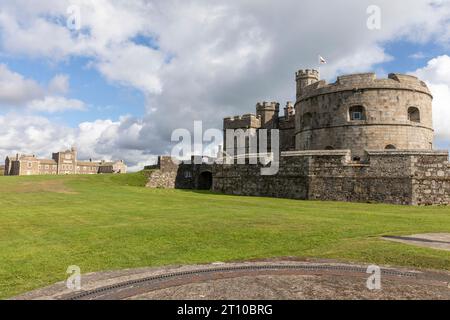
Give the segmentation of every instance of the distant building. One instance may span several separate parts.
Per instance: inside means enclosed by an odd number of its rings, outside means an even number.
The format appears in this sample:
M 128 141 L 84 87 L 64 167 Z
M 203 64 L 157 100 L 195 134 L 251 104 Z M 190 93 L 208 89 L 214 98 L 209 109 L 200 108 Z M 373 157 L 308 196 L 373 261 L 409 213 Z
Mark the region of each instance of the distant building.
M 71 148 L 73 149 L 51 154 L 53 159 L 39 159 L 34 155 L 18 155 L 6 157 L 4 169 L 4 175 L 12 176 L 31 175 L 58 175 L 81 174 L 99 174 L 114 173 L 118 174 L 127 172 L 127 167 L 123 160 L 111 162 L 99 161 L 77 161 L 77 148 Z

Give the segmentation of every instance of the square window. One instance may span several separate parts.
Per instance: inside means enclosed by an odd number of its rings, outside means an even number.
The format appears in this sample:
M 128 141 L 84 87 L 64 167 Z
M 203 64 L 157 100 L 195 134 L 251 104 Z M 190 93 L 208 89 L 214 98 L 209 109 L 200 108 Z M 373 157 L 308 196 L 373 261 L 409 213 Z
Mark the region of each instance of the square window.
M 360 112 L 353 112 L 353 120 L 361 120 L 362 118 L 362 113 Z

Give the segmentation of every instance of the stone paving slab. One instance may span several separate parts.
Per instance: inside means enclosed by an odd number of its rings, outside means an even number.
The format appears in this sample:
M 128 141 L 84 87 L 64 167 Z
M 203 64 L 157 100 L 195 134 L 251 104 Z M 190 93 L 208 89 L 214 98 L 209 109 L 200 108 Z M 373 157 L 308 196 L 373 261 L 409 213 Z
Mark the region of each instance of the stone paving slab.
M 450 299 L 450 272 L 418 271 L 401 268 L 382 267 L 391 276 L 382 276 L 382 291 L 369 291 L 366 286 L 368 275 L 363 271 L 354 271 L 355 267 L 362 270 L 368 269 L 366 265 L 352 265 L 331 261 L 318 260 L 314 261 L 273 260 L 189 266 L 176 266 L 161 268 L 148 268 L 87 274 L 82 277 L 82 291 L 75 293 L 67 288 L 63 282 L 16 297 L 15 300 L 56 300 L 67 299 L 76 295 L 94 290 L 163 275 L 187 272 L 191 275 L 166 280 L 132 285 L 107 291 L 103 293 L 86 297 L 86 299 L 104 299 L 108 300 L 129 299 L 212 299 L 216 300 L 227 299 L 248 299 L 252 300 L 265 299 L 271 300 L 282 299 L 300 300 L 305 299 L 443 299 Z M 250 268 L 273 266 L 282 266 L 320 267 L 314 271 L 284 270 L 253 270 Z M 228 272 L 222 270 L 237 267 L 245 267 L 242 271 Z M 414 275 L 412 276 L 396 276 L 393 272 Z M 202 270 L 213 271 L 209 273 L 201 273 Z
M 450 233 L 439 233 L 435 234 L 429 233 L 431 234 L 418 234 L 407 236 L 386 236 L 382 238 L 386 240 L 397 242 L 416 246 L 437 249 L 441 250 L 450 251 Z

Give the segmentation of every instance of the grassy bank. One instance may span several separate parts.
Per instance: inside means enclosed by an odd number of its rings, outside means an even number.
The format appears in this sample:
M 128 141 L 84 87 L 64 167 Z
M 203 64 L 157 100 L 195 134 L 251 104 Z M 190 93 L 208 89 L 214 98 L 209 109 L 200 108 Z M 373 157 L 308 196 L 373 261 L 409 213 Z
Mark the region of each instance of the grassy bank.
M 450 207 L 414 207 L 326 202 L 311 202 L 275 199 L 239 197 L 175 190 L 151 190 L 143 188 L 146 181 L 145 173 L 117 175 L 42 177 L 0 177 L 0 299 L 66 279 L 65 271 L 69 265 L 79 265 L 83 273 L 105 270 L 178 264 L 187 264 L 286 256 L 333 258 L 348 261 L 450 270 L 450 252 L 414 247 L 380 240 L 381 235 L 405 235 L 427 232 L 450 232 Z

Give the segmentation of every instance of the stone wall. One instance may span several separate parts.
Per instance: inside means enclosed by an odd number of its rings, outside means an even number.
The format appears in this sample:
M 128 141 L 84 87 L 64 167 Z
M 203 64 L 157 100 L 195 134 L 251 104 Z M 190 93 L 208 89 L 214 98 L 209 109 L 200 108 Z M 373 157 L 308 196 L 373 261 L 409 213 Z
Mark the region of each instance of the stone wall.
M 170 156 L 163 156 L 158 158 L 158 164 L 154 166 L 149 166 L 145 168 L 152 171 L 150 174 L 146 187 L 151 188 L 174 189 L 202 189 L 204 184 L 203 178 L 203 173 L 212 173 L 212 166 L 205 163 L 201 164 L 195 164 L 194 157 L 192 158 L 190 162 L 180 162 L 178 163 L 174 162 Z
M 173 188 L 182 189 L 191 189 L 193 184 L 192 183 L 192 170 L 191 165 L 187 165 L 183 163 L 178 164 L 172 160 L 171 156 L 160 156 L 158 159 L 158 165 L 146 167 L 146 169 L 152 170 L 148 182 L 146 186 L 150 188 L 175 189 Z
M 278 174 L 274 176 L 260 176 L 261 165 L 215 165 L 214 170 L 213 191 L 236 195 L 259 196 L 298 199 L 363 202 L 373 202 L 411 205 L 450 204 L 450 172 L 448 162 L 448 154 L 443 152 L 411 151 L 368 151 L 366 156 L 368 160 L 364 163 L 351 162 L 351 151 L 315 151 L 285 152 L 280 159 L 280 169 Z
M 448 153 L 442 152 L 444 153 L 433 156 L 419 154 L 413 158 L 412 181 L 413 195 L 412 204 L 424 204 L 428 205 L 433 204 L 450 204 L 450 167 L 447 161 L 448 157 Z

